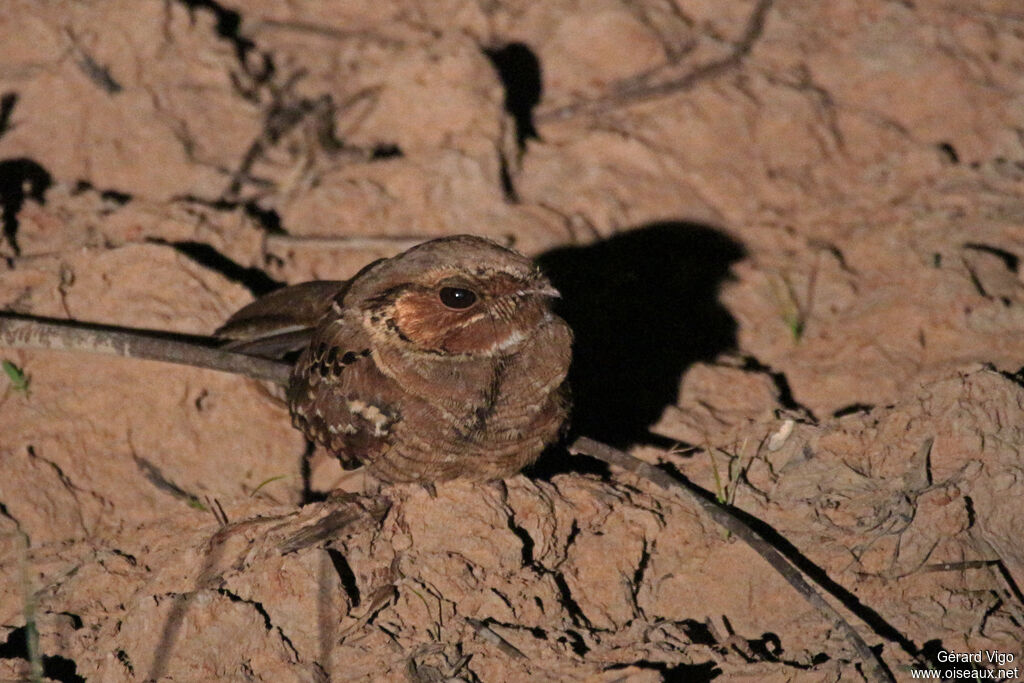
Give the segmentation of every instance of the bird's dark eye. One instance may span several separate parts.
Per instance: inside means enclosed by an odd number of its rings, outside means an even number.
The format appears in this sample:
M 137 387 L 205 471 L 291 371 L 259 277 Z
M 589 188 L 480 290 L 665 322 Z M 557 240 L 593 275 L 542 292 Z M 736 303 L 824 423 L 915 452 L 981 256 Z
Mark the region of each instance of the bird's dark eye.
M 473 305 L 477 299 L 477 295 L 472 290 L 456 287 L 442 287 L 439 292 L 440 301 L 446 306 L 453 309 L 465 309 Z

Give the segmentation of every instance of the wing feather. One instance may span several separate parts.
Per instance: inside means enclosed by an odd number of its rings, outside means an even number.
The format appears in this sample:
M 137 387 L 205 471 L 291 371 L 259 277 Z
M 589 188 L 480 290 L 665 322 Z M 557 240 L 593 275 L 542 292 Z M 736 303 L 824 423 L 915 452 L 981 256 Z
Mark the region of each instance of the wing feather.
M 266 357 L 281 357 L 288 353 L 300 350 L 309 344 L 315 326 L 330 311 L 331 303 L 347 290 L 348 281 L 313 281 L 282 288 L 260 298 L 236 312 L 215 333 L 217 337 L 226 340 L 225 348 L 245 353 Z
M 288 390 L 288 398 L 294 422 L 310 439 L 326 447 L 348 466 L 372 462 L 383 454 L 394 440 L 393 426 L 401 418 L 396 409 L 401 391 L 395 382 L 379 371 L 370 353 L 369 338 L 351 314 L 333 321 L 325 320 L 313 333 L 309 344 L 296 363 Z

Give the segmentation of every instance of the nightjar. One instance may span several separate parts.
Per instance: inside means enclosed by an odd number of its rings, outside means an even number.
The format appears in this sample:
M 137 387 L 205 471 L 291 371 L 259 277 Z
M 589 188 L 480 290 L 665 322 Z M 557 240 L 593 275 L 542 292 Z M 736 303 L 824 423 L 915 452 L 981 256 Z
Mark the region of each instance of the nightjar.
M 235 350 L 272 357 L 300 350 L 286 393 L 294 425 L 341 459 L 346 468 L 363 465 L 381 481 L 429 483 L 457 478 L 490 480 L 508 477 L 535 460 L 546 445 L 556 439 L 567 416 L 569 403 L 565 380 L 571 357 L 572 334 L 565 322 L 551 311 L 550 299 L 559 295 L 542 273 L 526 257 L 480 237 L 462 235 L 426 241 L 392 258 L 370 263 L 349 281 L 316 281 L 283 288 L 257 300 L 234 314 L 218 332 Z

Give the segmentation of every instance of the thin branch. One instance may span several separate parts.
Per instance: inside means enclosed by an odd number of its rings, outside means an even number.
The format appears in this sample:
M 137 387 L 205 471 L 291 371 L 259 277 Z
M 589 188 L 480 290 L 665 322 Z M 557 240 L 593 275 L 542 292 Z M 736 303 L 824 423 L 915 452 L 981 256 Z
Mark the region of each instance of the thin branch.
M 162 361 L 242 375 L 255 379 L 287 384 L 291 369 L 289 364 L 210 347 L 220 341 L 213 338 L 203 338 L 93 325 L 77 322 L 0 313 L 0 347 L 18 349 L 41 349 L 89 352 L 130 358 Z
M 349 494 L 344 494 L 326 501 L 324 509 L 332 508 L 328 513 L 314 523 L 306 526 L 289 536 L 277 545 L 281 555 L 292 553 L 325 541 L 337 540 L 342 537 L 342 533 L 352 534 L 371 525 L 379 524 L 391 508 L 392 502 L 386 497 L 368 497 Z
M 759 0 L 748 21 L 744 33 L 728 55 L 721 59 L 704 64 L 679 77 L 656 83 L 643 82 L 639 84 L 621 88 L 609 94 L 593 99 L 584 100 L 563 106 L 539 112 L 536 117 L 538 121 L 561 120 L 583 113 L 598 114 L 620 107 L 665 96 L 674 93 L 691 89 L 700 82 L 715 78 L 739 65 L 749 53 L 763 32 L 767 13 L 774 0 Z
M 486 641 L 494 645 L 506 655 L 515 659 L 526 659 L 526 657 L 522 652 L 493 630 L 483 621 L 467 617 L 466 621 L 474 628 L 478 635 Z
M 704 498 L 665 472 L 622 451 L 586 437 L 579 437 L 569 448 L 570 453 L 588 455 L 647 479 L 665 490 L 676 492 L 700 508 L 714 521 L 744 541 L 760 555 L 838 631 L 844 635 L 862 661 L 865 675 L 869 680 L 888 683 L 895 680 L 860 635 L 805 579 L 798 569 L 793 565 L 770 543 L 727 508 Z

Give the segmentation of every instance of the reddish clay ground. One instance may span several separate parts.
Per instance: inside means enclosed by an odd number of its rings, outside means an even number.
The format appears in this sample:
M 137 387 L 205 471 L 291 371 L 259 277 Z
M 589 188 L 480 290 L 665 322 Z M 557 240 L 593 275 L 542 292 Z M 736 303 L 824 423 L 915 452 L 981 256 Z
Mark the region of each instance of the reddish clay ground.
M 487 235 L 539 257 L 565 295 L 565 314 L 577 330 L 577 430 L 635 449 L 760 519 L 788 544 L 899 681 L 941 652 L 993 651 L 1024 659 L 1024 457 L 1024 17 L 1018 0 L 893 1 L 703 0 L 273 2 L 8 0 L 0 19 L 0 190 L 3 226 L 0 307 L 38 315 L 207 335 L 234 310 L 280 282 L 346 277 L 367 261 L 431 236 L 466 232 Z M 390 491 L 392 506 L 378 523 L 366 514 L 331 537 L 284 553 L 282 543 L 341 504 L 309 502 L 340 484 L 337 464 L 307 450 L 277 399 L 252 380 L 155 363 L 4 350 L 30 377 L 28 394 L 0 381 L 0 679 L 27 677 L 26 612 L 38 626 L 44 673 L 53 680 L 471 681 L 862 680 L 850 644 L 753 552 L 686 503 L 630 475 L 568 472 L 556 462 L 500 485 Z

